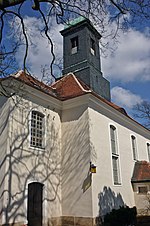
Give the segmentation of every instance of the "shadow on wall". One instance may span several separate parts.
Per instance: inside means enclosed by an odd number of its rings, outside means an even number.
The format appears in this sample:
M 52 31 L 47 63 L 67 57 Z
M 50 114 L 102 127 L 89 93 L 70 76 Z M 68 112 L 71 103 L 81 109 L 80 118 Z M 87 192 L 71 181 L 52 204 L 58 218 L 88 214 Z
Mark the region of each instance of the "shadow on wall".
M 18 97 L 18 100 L 14 100 L 14 104 L 11 110 L 7 112 L 7 117 L 4 117 L 6 114 L 6 112 L 2 112 L 0 115 L 6 120 L 0 123 L 0 137 L 8 137 L 5 140 L 9 139 L 9 147 L 5 145 L 1 146 L 1 151 L 0 155 L 1 159 L 0 166 L 0 210 L 0 221 L 3 216 L 4 225 L 9 225 L 10 221 L 12 225 L 16 222 L 25 221 L 27 216 L 27 213 L 25 201 L 27 198 L 26 190 L 28 186 L 28 183 L 30 180 L 39 182 L 43 184 L 47 183 L 46 191 L 47 195 L 42 202 L 48 201 L 46 202 L 51 203 L 57 200 L 60 202 L 59 192 L 60 182 L 60 168 L 59 143 L 59 134 L 58 129 L 55 129 L 55 125 L 54 118 L 49 117 L 46 122 L 49 127 L 47 128 L 47 132 L 50 144 L 48 142 L 43 151 L 39 151 L 33 148 L 29 150 L 28 138 L 30 134 L 29 126 L 29 116 L 31 111 L 34 110 L 34 107 L 31 109 L 29 102 Z M 8 117 L 11 122 L 11 130 L 8 134 L 7 129 Z M 0 141 L 2 145 L 2 138 Z
M 90 145 L 92 149 L 92 144 L 90 144 L 89 133 L 89 127 L 87 106 L 83 106 L 80 108 L 76 108 L 71 111 L 70 110 L 65 112 L 67 116 L 63 117 L 63 129 L 62 144 L 63 142 L 62 149 L 62 201 L 63 199 L 62 205 L 63 215 L 74 215 L 74 212 L 80 216 L 81 212 L 84 215 L 91 215 L 92 209 L 89 203 L 91 200 L 91 189 L 90 191 L 91 183 L 91 175 L 89 174 L 90 162 L 91 161 L 90 157 Z M 95 155 L 94 146 L 92 150 L 94 156 Z
M 125 206 L 125 204 L 122 197 L 120 193 L 117 194 L 113 191 L 112 191 L 110 187 L 108 187 L 104 186 L 103 191 L 99 193 L 98 197 L 99 203 L 98 202 L 99 206 L 99 217 L 102 221 L 104 220 L 104 216 L 108 213 L 109 213 L 113 210 L 111 209 L 118 209 L 122 206 Z

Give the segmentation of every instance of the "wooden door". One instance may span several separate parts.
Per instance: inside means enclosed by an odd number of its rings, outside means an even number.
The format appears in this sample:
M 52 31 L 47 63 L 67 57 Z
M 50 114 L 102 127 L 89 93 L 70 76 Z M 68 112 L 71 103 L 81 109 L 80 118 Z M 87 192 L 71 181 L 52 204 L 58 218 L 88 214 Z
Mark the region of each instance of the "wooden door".
M 28 226 L 42 226 L 42 214 L 43 210 L 42 206 L 43 194 L 43 184 L 37 182 L 33 182 L 28 185 L 28 195 L 27 214 Z

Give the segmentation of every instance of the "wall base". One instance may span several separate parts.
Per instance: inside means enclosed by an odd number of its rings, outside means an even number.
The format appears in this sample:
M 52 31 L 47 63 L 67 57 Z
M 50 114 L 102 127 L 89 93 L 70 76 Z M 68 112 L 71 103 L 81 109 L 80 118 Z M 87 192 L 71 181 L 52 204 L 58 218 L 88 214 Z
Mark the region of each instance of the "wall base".
M 96 218 L 85 217 L 81 217 L 67 216 L 63 216 L 59 218 L 53 218 L 49 219 L 48 224 L 48 226 L 94 226 L 99 225 L 95 222 L 98 222 L 94 219 Z
M 28 226 L 26 225 L 22 222 L 18 222 L 20 223 L 16 223 L 4 224 L 0 225 L 1 226 Z
M 49 221 L 42 226 L 100 226 L 101 224 L 101 223 L 97 221 L 99 220 L 94 218 L 88 217 L 81 217 L 68 216 L 64 216 L 60 217 L 53 217 L 47 220 Z M 1 226 L 28 226 L 23 223 L 24 222 L 18 222 L 20 223 L 6 224 L 0 225 Z
M 60 217 L 53 217 L 47 220 L 49 221 L 45 224 L 42 226 L 100 226 L 102 225 L 101 220 L 100 218 L 82 217 L 67 216 L 64 216 Z M 137 219 L 137 226 L 149 226 L 150 224 L 150 216 L 139 216 L 138 214 Z M 1 225 L 0 223 L 0 226 L 28 226 L 23 223 L 24 222 L 18 222 L 20 223 L 3 224 Z

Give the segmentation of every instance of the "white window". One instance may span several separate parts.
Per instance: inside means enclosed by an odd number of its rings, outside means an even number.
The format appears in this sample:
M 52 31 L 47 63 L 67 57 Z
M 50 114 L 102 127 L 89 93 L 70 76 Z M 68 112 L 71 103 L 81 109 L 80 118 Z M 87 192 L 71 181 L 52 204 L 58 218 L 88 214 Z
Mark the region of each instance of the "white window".
M 148 142 L 147 144 L 147 148 L 149 163 L 150 161 L 150 144 Z
M 116 128 L 115 127 L 111 125 L 110 127 L 110 131 L 111 145 L 112 159 L 113 175 L 114 184 L 116 185 L 121 183 L 120 179 L 120 175 L 119 160 L 119 156 L 117 148 L 116 130 Z
M 71 54 L 73 54 L 77 53 L 78 49 L 78 36 L 77 36 L 71 39 Z
M 42 148 L 44 147 L 43 143 L 44 145 L 44 115 L 41 113 L 36 111 L 32 111 L 31 116 L 31 128 L 30 141 L 30 145 L 33 147 Z
M 133 157 L 134 160 L 137 160 L 137 152 L 136 141 L 136 137 L 132 135 L 131 138 L 132 145 Z

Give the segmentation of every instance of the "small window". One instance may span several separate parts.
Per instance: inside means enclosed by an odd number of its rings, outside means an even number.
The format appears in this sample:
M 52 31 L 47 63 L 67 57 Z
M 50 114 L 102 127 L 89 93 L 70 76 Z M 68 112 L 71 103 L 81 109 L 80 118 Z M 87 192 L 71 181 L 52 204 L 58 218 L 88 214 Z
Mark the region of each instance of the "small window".
M 141 194 L 147 194 L 148 190 L 147 186 L 141 186 L 139 187 L 138 188 L 138 193 Z
M 36 111 L 32 111 L 31 118 L 31 132 L 30 141 L 30 145 L 34 147 L 43 148 L 44 134 L 44 115 L 41 113 Z
M 148 142 L 147 144 L 147 148 L 149 163 L 150 161 L 150 144 Z
M 71 54 L 73 54 L 77 53 L 78 49 L 78 36 L 77 36 L 71 39 Z
M 131 138 L 132 144 L 133 158 L 135 160 L 137 160 L 137 152 L 136 141 L 136 137 L 132 135 Z
M 90 48 L 92 55 L 96 55 L 95 41 L 91 38 L 90 43 Z

